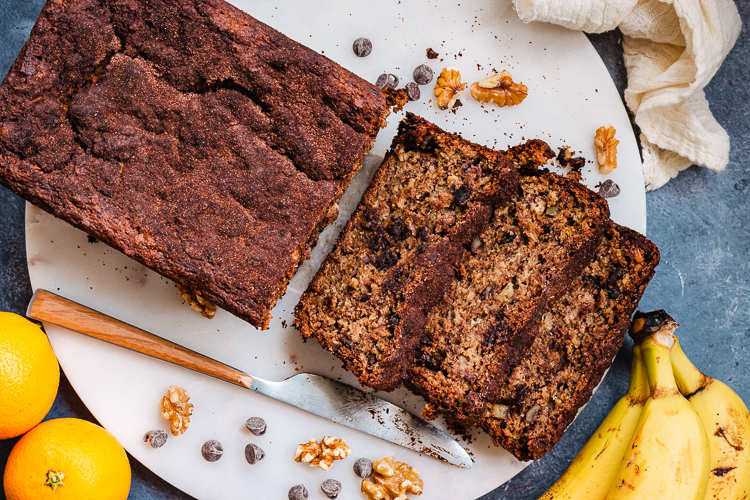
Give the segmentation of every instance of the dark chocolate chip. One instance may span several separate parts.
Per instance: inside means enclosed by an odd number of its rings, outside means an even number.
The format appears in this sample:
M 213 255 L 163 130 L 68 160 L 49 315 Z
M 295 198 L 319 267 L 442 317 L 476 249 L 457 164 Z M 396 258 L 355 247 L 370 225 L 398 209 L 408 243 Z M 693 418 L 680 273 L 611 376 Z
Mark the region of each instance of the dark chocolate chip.
M 602 197 L 607 198 L 617 197 L 620 193 L 620 186 L 610 179 L 608 179 L 603 182 L 599 188 L 599 193 Z
M 383 288 L 388 292 L 394 292 L 398 291 L 403 288 L 403 285 L 396 281 L 391 279 L 392 280 L 388 280 L 383 284 Z
M 560 148 L 557 157 L 557 159 L 561 166 L 566 167 L 572 156 L 569 147 L 565 146 Z
M 508 233 L 504 234 L 499 243 L 500 244 L 506 244 L 511 242 L 515 240 L 516 236 L 515 234 L 511 233 Z
M 368 294 L 364 294 L 359 298 L 360 302 L 367 302 L 370 300 L 371 296 Z
M 375 83 L 375 86 L 381 89 L 392 88 L 394 87 L 388 87 L 389 81 L 389 75 L 384 73 L 377 78 L 377 79 Z
M 354 473 L 359 477 L 363 479 L 369 478 L 373 472 L 372 463 L 369 459 L 365 458 L 360 458 L 356 460 L 353 466 Z
M 427 250 L 427 246 L 423 243 L 418 247 L 418 253 L 423 253 Z
M 249 464 L 253 465 L 262 460 L 265 456 L 264 451 L 258 446 L 252 443 L 251 443 L 246 446 L 245 451 L 245 456 L 246 460 Z
M 308 500 L 308 491 L 304 485 L 296 485 L 289 489 L 288 496 L 288 500 Z
M 467 202 L 471 195 L 471 188 L 465 184 L 454 190 L 452 193 L 456 201 L 459 205 L 463 205 Z
M 403 220 L 401 217 L 397 217 L 386 229 L 386 231 L 391 237 L 397 241 L 401 241 L 404 237 L 403 226 Z
M 387 326 L 392 329 L 396 327 L 398 325 L 400 318 L 398 314 L 394 313 L 390 313 L 386 318 Z
M 399 82 L 399 78 L 395 75 L 391 74 L 384 74 L 386 73 L 380 75 L 376 81 L 375 85 L 379 88 L 384 89 L 394 89 L 398 86 Z
M 421 92 L 418 85 L 414 82 L 410 82 L 406 84 L 405 89 L 408 98 L 412 101 L 418 101 L 421 96 Z
M 202 445 L 201 452 L 203 457 L 206 461 L 211 462 L 215 462 L 219 460 L 223 454 L 223 447 L 218 441 L 214 440 L 209 440 Z
M 266 430 L 266 423 L 264 419 L 260 417 L 252 417 L 247 420 L 245 424 L 247 429 L 255 435 L 258 436 L 265 434 Z
M 143 438 L 144 442 L 149 443 L 151 447 L 156 449 L 162 447 L 166 442 L 168 438 L 168 434 L 162 430 L 153 430 L 146 433 Z
M 437 59 L 439 55 L 440 54 L 436 52 L 431 48 L 427 48 L 426 51 L 426 57 L 429 59 Z
M 340 482 L 334 479 L 326 479 L 321 485 L 321 489 L 326 496 L 331 499 L 336 499 L 342 489 L 342 486 Z
M 379 256 L 374 259 L 374 263 L 375 267 L 381 270 L 387 269 L 394 266 L 398 262 L 398 258 L 390 252 L 385 252 Z
M 428 66 L 424 64 L 416 67 L 413 73 L 413 78 L 416 83 L 420 85 L 424 85 L 428 84 L 433 80 L 434 76 L 434 71 Z
M 355 54 L 359 57 L 366 57 L 371 53 L 372 49 L 372 43 L 369 39 L 362 37 L 355 39 L 353 46 L 353 50 Z
M 426 241 L 429 235 L 429 230 L 427 227 L 423 226 L 421 227 L 420 227 L 417 234 L 419 239 L 422 241 Z

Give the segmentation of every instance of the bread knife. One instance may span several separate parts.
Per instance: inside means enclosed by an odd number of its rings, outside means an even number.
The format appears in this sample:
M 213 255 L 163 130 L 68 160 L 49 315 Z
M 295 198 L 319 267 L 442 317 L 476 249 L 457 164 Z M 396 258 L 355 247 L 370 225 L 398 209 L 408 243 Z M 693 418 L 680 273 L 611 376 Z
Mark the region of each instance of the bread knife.
M 92 337 L 237 385 L 343 425 L 426 455 L 437 458 L 462 468 L 471 468 L 473 463 L 466 450 L 446 433 L 393 404 L 353 387 L 316 374 L 298 374 L 279 382 L 270 381 L 250 375 L 208 357 L 48 291 L 40 289 L 34 293 L 27 310 L 27 317 L 52 324 Z

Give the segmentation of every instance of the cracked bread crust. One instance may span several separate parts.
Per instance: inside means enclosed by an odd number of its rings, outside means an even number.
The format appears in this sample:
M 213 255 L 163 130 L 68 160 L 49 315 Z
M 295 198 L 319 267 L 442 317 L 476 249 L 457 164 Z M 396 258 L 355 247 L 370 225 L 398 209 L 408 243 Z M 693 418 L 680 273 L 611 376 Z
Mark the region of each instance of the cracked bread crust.
M 493 218 L 461 262 L 460 271 L 443 298 L 427 315 L 424 340 L 419 349 L 416 363 L 410 368 L 408 385 L 428 401 L 424 414 L 429 417 L 444 413 L 464 424 L 473 425 L 484 415 L 487 401 L 497 397 L 509 373 L 520 362 L 537 334 L 540 321 L 549 301 L 568 290 L 576 277 L 592 258 L 607 224 L 609 213 L 606 201 L 580 184 L 551 173 L 538 172 L 521 176 L 521 191 L 506 204 L 496 208 Z
M 402 105 L 407 100 L 401 91 L 388 95 L 329 60 L 220 0 L 59 0 L 47 2 L 26 44 L 0 87 L 0 183 L 45 210 L 75 226 L 258 327 L 268 327 L 270 311 L 322 229 L 338 216 L 337 204 L 393 105 Z
M 504 447 L 520 460 L 539 459 L 556 444 L 581 407 L 588 401 L 622 344 L 633 313 L 659 261 L 659 251 L 651 242 L 637 232 L 610 222 L 595 259 L 587 266 L 570 291 L 552 304 L 545 313 L 537 337 L 521 363 L 512 373 L 507 384 L 501 389 L 499 398 L 490 402 L 502 405 L 504 417 L 493 418 L 490 406 L 479 425 L 492 437 L 495 444 Z
M 442 295 L 452 278 L 455 266 L 464 251 L 463 246 L 471 242 L 489 221 L 494 207 L 518 188 L 518 173 L 503 154 L 473 144 L 408 113 L 389 151 L 354 213 L 295 309 L 295 324 L 304 338 L 314 337 L 328 350 L 337 356 L 362 384 L 380 390 L 391 390 L 400 386 L 407 368 L 414 361 L 415 349 L 421 339 L 425 313 Z

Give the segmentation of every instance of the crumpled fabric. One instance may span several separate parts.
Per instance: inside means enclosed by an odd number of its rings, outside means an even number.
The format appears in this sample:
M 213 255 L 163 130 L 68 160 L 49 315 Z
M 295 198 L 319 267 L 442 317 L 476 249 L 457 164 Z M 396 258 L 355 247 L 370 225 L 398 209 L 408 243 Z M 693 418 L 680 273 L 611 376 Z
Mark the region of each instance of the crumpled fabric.
M 733 0 L 514 0 L 515 9 L 523 22 L 540 21 L 555 23 L 571 29 L 594 33 L 600 33 L 619 27 L 623 34 L 624 62 L 627 70 L 628 86 L 625 92 L 625 101 L 635 118 L 635 123 L 640 127 L 644 178 L 647 190 L 657 189 L 694 163 L 718 172 L 724 170 L 728 163 L 730 146 L 728 134 L 718 123 L 711 112 L 703 90 L 714 75 L 738 38 L 742 23 Z

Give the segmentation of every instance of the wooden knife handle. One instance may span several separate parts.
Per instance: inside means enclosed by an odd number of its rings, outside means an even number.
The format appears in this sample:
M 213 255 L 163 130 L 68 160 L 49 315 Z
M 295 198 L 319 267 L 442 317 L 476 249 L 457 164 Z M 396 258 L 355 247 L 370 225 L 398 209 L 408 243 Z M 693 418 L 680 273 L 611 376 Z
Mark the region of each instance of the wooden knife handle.
M 53 324 L 174 364 L 249 389 L 253 381 L 253 377 L 217 361 L 89 308 L 39 288 L 32 298 L 27 311 L 27 317 Z

